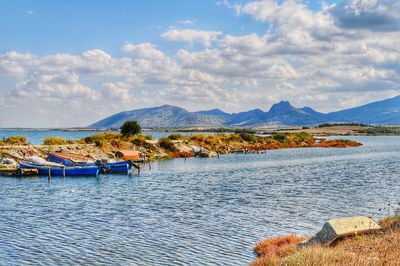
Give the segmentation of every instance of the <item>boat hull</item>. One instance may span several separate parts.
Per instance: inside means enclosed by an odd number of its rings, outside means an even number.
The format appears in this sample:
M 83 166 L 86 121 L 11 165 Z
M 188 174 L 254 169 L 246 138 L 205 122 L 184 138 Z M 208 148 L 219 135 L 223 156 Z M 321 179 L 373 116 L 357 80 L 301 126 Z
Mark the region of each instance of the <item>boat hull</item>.
M 105 170 L 105 174 L 109 174 L 128 173 L 132 168 L 132 164 L 128 161 L 122 161 L 120 162 L 105 163 L 103 164 L 102 165 Z
M 123 161 L 106 163 L 96 162 L 97 163 L 83 161 L 79 162 L 74 162 L 64 156 L 62 156 L 58 154 L 49 154 L 48 156 L 48 160 L 68 166 L 79 166 L 83 167 L 94 166 L 96 165 L 100 167 L 101 171 L 99 171 L 103 174 L 115 174 L 128 173 L 132 168 L 132 164 L 129 160 Z
M 28 163 L 20 163 L 20 168 L 23 169 L 37 169 L 39 175 L 46 176 L 50 175 L 53 176 L 96 176 L 98 175 L 100 170 L 99 167 L 95 166 L 90 166 L 68 167 L 70 166 L 61 167 L 45 166 Z

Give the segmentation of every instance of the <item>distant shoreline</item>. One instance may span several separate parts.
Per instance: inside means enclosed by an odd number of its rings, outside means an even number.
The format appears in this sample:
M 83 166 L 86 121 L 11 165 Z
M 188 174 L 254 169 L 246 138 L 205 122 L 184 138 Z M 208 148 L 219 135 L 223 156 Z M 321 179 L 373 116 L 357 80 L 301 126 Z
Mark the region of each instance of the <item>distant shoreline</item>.
M 391 125 L 379 126 L 348 124 L 341 125 L 339 124 L 325 124 L 327 125 L 311 126 L 291 126 L 255 128 L 214 127 L 194 127 L 186 128 L 182 127 L 170 128 L 165 128 L 143 129 L 144 132 L 171 132 L 194 133 L 210 132 L 219 133 L 226 133 L 249 132 L 255 134 L 291 133 L 305 132 L 317 136 L 400 136 L 400 126 Z M 60 131 L 71 132 L 78 131 L 113 132 L 117 132 L 118 128 L 79 128 L 75 127 L 71 128 L 26 128 L 18 127 L 16 128 L 0 128 L 0 130 L 9 131 L 22 131 L 26 130 L 33 131 Z

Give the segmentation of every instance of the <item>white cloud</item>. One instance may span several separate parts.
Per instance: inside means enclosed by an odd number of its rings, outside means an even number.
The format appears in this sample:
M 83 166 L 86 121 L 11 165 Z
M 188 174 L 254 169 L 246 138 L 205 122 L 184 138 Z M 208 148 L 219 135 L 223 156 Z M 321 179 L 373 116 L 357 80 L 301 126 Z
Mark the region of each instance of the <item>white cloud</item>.
M 363 28 L 380 31 L 391 31 L 400 29 L 400 2 L 396 0 L 345 0 L 339 5 L 332 8 L 331 12 L 336 18 L 340 26 L 346 28 Z
M 35 97 L 44 98 L 66 99 L 67 100 L 75 98 L 80 98 L 92 100 L 99 100 L 99 92 L 81 84 L 79 80 L 79 76 L 74 73 L 60 73 L 58 74 L 35 74 L 21 80 L 16 84 L 16 88 L 12 91 L 12 95 L 24 98 L 31 98 Z
M 210 47 L 212 43 L 216 41 L 218 37 L 222 35 L 222 32 L 216 31 L 202 31 L 190 29 L 186 29 L 180 30 L 176 29 L 172 29 L 162 34 L 161 37 L 169 41 L 183 42 L 187 42 L 191 45 L 198 43 L 206 47 Z
M 126 101 L 130 98 L 129 91 L 129 84 L 127 84 L 123 82 L 118 82 L 114 83 L 110 82 L 109 82 L 102 84 L 102 85 L 104 89 L 104 93 L 103 93 L 105 97 L 118 100 Z
M 113 56 L 100 49 L 92 49 L 79 54 L 52 54 L 43 56 L 12 51 L 0 55 L 0 78 L 3 82 L 0 91 L 0 102 L 5 103 L 2 107 L 11 112 L 15 106 L 36 105 L 35 116 L 41 112 L 47 115 L 46 108 L 51 109 L 56 115 L 58 108 L 68 108 L 71 112 L 68 125 L 74 124 L 77 116 L 89 123 L 117 111 L 159 105 L 167 103 L 182 106 L 192 110 L 217 107 L 230 111 L 239 111 L 260 107 L 266 109 L 276 100 L 289 100 L 298 105 L 310 105 L 321 111 L 330 111 L 400 94 L 400 31 L 390 23 L 397 15 L 398 1 L 374 1 L 348 0 L 342 5 L 325 7 L 319 11 L 313 11 L 301 2 L 292 0 L 282 1 L 263 0 L 251 2 L 240 8 L 241 16 L 247 15 L 265 25 L 265 34 L 252 33 L 237 36 L 224 34 L 218 31 L 184 30 L 172 29 L 162 34 L 163 39 L 203 45 L 194 47 L 184 46 L 175 53 L 167 52 L 155 44 L 147 42 L 137 44 L 127 43 L 122 48 L 124 55 L 119 57 Z M 351 17 L 357 20 L 359 24 L 356 28 L 344 22 Z M 51 124 L 53 120 L 49 117 L 41 123 Z M 375 20 L 380 16 L 386 16 L 387 20 Z M 340 17 L 338 10 L 344 11 Z
M 123 51 L 137 58 L 152 59 L 157 60 L 161 60 L 165 59 L 165 55 L 162 51 L 158 50 L 154 44 L 148 43 L 143 43 L 136 45 L 128 43 L 129 44 L 125 44 L 122 48 L 122 52 Z
M 224 1 L 218 1 L 217 4 L 219 6 L 223 6 L 229 9 L 231 9 L 233 10 L 235 15 L 238 16 L 242 13 L 241 12 L 242 5 L 238 3 L 234 3 L 232 4 L 231 2 L 227 0 L 222 0 Z

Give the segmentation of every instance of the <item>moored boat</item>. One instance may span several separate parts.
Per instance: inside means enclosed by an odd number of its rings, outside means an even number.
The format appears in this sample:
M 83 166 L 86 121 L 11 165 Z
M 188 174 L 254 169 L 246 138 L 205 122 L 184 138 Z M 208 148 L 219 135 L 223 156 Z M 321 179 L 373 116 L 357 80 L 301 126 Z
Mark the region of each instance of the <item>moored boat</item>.
M 104 163 L 100 166 L 102 166 L 102 171 L 104 168 L 105 172 L 106 173 L 112 174 L 123 173 L 127 173 L 132 170 L 132 165 L 131 161 L 121 161 L 117 162 Z
M 86 156 L 76 154 L 68 153 L 50 153 L 47 159 L 53 162 L 62 164 L 66 166 L 96 166 L 100 167 L 100 173 L 107 174 L 128 173 L 132 168 L 132 162 L 129 160 L 113 162 L 102 162 L 100 159 L 94 162 Z
M 100 171 L 100 167 L 96 166 L 55 166 L 43 165 L 31 163 L 20 163 L 20 168 L 23 169 L 37 169 L 38 173 L 38 175 L 55 176 L 87 176 L 89 175 L 96 176 L 98 175 Z

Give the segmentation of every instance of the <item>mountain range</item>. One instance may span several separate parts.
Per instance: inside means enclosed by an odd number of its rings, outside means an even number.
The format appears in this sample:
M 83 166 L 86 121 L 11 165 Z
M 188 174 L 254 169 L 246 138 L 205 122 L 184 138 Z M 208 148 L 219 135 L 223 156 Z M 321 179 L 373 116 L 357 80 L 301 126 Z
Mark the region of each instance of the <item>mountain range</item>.
M 190 112 L 180 107 L 168 105 L 164 105 L 157 107 L 140 109 L 122 112 L 111 116 L 97 122 L 89 126 L 92 128 L 119 128 L 126 120 L 136 120 L 145 128 L 197 127 L 250 127 L 273 126 L 296 126 L 317 125 L 323 123 L 358 123 L 380 125 L 400 125 L 400 95 L 395 97 L 381 101 L 371 103 L 357 107 L 329 113 L 323 113 L 316 111 L 310 107 L 297 108 L 293 106 L 287 101 L 282 101 L 275 104 L 266 112 L 260 109 L 254 109 L 249 111 L 236 113 L 226 113 L 219 109 L 215 109 L 195 112 Z

